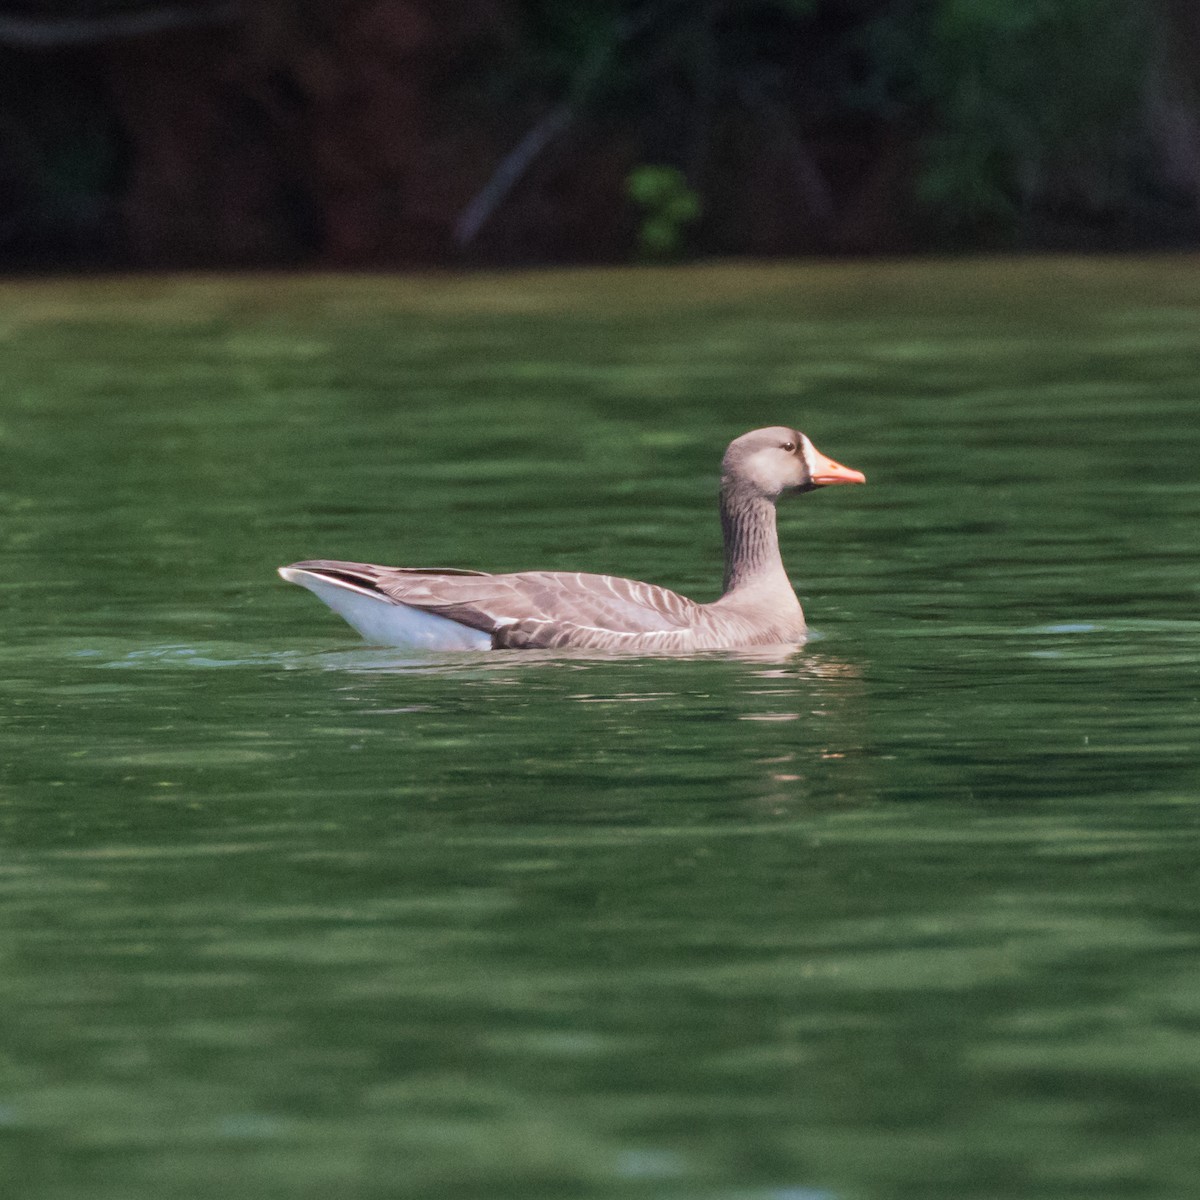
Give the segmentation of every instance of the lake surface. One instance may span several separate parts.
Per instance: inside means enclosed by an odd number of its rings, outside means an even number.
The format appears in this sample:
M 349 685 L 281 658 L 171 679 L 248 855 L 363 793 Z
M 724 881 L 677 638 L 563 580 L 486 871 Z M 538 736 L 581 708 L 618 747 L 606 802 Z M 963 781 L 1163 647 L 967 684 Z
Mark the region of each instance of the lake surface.
M 0 651 L 0 1178 L 13 1200 L 591 1197 L 666 1200 L 1096 1200 L 1193 1195 L 1200 1159 L 1200 261 L 1042 260 L 413 278 L 203 278 L 0 284 L 0 539 L 6 632 Z M 511 653 L 423 658 L 368 647 L 309 594 L 276 580 L 274 567 L 301 558 L 619 572 L 711 599 L 721 580 L 715 466 L 730 437 L 773 422 L 794 424 L 870 482 L 782 504 L 784 555 L 817 637 L 793 655 L 642 659 Z

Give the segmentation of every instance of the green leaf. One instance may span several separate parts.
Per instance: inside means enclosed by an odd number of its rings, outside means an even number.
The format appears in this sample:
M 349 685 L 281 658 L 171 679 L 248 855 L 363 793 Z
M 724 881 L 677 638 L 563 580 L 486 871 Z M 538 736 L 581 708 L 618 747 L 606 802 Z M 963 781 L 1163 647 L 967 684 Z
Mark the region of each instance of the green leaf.
M 676 222 L 662 218 L 651 218 L 644 221 L 639 232 L 639 239 L 643 252 L 650 257 L 669 257 L 678 251 L 681 241 L 679 226 Z

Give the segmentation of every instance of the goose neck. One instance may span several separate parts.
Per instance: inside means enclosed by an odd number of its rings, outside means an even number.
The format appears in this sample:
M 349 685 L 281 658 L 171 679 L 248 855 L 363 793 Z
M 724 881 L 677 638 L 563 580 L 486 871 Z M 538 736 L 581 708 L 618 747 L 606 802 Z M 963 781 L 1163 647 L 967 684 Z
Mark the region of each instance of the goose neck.
M 724 588 L 725 594 L 749 586 L 783 581 L 790 591 L 779 550 L 775 504 L 756 491 L 728 483 L 721 489 L 720 508 L 724 542 L 725 564 Z

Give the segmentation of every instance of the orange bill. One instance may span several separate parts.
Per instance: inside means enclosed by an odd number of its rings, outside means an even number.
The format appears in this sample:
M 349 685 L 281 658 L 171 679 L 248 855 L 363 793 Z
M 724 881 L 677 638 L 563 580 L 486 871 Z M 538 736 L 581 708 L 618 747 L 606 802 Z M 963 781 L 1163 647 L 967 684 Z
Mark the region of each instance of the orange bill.
M 823 455 L 813 447 L 809 460 L 811 482 L 815 486 L 823 486 L 837 484 L 860 484 L 866 482 L 866 477 L 862 472 L 846 467 Z

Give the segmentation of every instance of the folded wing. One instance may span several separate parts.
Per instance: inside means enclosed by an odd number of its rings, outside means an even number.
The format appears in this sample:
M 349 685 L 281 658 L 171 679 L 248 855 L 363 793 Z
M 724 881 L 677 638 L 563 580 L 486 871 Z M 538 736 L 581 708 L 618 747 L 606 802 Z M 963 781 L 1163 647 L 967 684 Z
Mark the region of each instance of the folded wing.
M 398 568 L 330 560 L 317 560 L 294 564 L 295 568 L 317 573 L 356 590 L 375 593 L 394 602 L 429 612 L 491 635 L 496 647 L 579 646 L 616 649 L 633 634 L 663 634 L 663 649 L 684 649 L 700 605 L 670 590 L 642 582 L 604 575 L 560 572 L 530 572 L 499 574 L 443 568 Z

